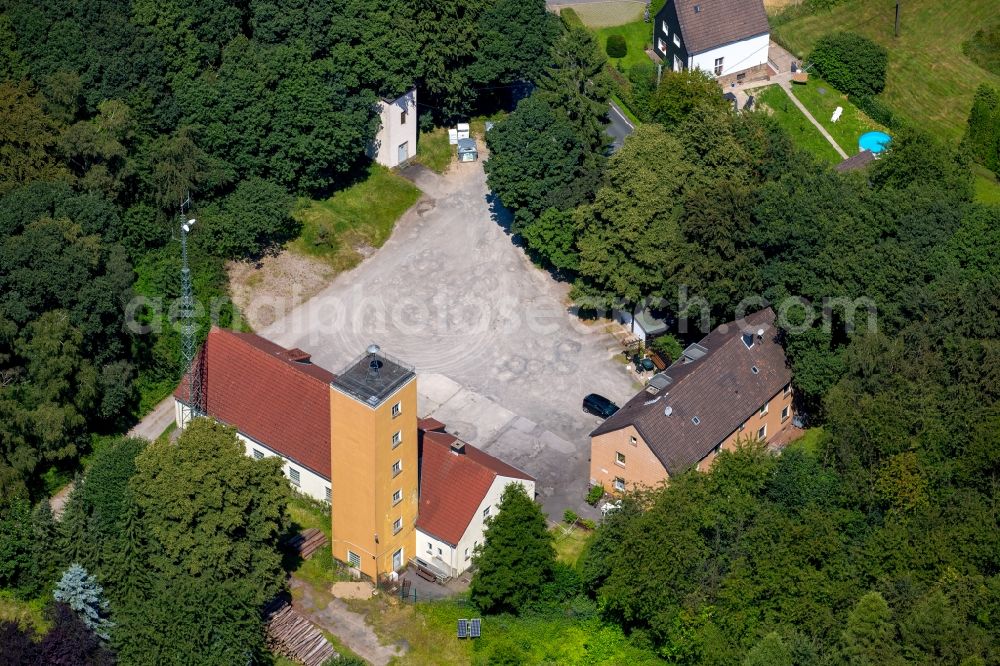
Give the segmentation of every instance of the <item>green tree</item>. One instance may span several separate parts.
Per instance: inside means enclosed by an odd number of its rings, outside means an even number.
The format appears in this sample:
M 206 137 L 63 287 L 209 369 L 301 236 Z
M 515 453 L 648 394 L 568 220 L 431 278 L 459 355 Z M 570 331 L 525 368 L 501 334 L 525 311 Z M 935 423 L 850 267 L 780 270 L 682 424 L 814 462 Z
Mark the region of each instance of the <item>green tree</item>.
M 596 185 L 599 169 L 597 158 L 575 132 L 573 126 L 543 96 L 536 93 L 520 102 L 516 110 L 494 126 L 486 138 L 492 154 L 484 165 L 488 184 L 504 205 L 516 212 L 513 227 L 514 232 L 524 231 L 546 209 L 568 210 L 584 201 Z
M 705 106 L 722 111 L 728 109 L 728 103 L 722 97 L 717 82 L 706 73 L 699 69 L 687 69 L 680 71 L 665 71 L 651 98 L 650 105 L 652 119 L 668 128 L 677 126 L 699 107 Z
M 792 653 L 777 632 L 770 632 L 761 639 L 747 654 L 743 661 L 743 666 L 792 666 L 794 662 Z
M 694 168 L 684 161 L 679 143 L 656 124 L 639 126 L 609 162 L 603 186 L 597 191 L 593 203 L 576 209 L 577 223 L 582 230 L 578 243 L 580 254 L 577 294 L 594 297 L 606 304 L 623 304 L 631 308 L 650 296 L 666 293 L 670 285 L 689 283 L 684 273 L 688 248 L 679 225 L 681 210 L 677 200 Z
M 608 56 L 612 58 L 622 58 L 626 56 L 628 51 L 627 44 L 623 35 L 617 34 L 608 35 L 605 50 Z
M 30 518 L 30 504 L 26 498 L 4 498 L 0 503 L 0 586 L 8 588 L 22 588 L 31 583 L 36 565 L 32 556 L 33 535 Z
M 539 78 L 547 65 L 552 44 L 560 31 L 558 18 L 548 11 L 543 0 L 499 0 L 487 6 L 479 18 L 477 29 L 479 42 L 475 63 L 470 66 L 470 75 L 475 81 L 486 84 L 503 84 L 521 81 L 534 81 Z
M 970 151 L 974 160 L 1000 175 L 1000 92 L 986 84 L 981 84 L 976 91 L 971 108 L 963 141 Z
M 839 32 L 826 35 L 818 40 L 809 57 L 823 78 L 840 91 L 851 95 L 866 96 L 879 94 L 885 86 L 885 78 L 888 62 L 888 51 L 882 46 L 867 38 L 852 32 Z
M 246 598 L 259 608 L 282 588 L 284 580 L 277 540 L 287 526 L 286 508 L 288 485 L 277 459 L 255 460 L 244 455 L 243 445 L 233 430 L 206 419 L 199 419 L 188 426 L 176 443 L 158 442 L 149 445 L 135 460 L 137 472 L 130 481 L 130 491 L 148 542 L 148 566 L 161 577 L 184 576 L 199 580 L 243 585 L 247 591 Z
M 225 258 L 238 259 L 255 257 L 293 237 L 298 230 L 298 225 L 291 217 L 292 198 L 282 186 L 259 178 L 250 178 L 240 183 L 233 192 L 218 202 L 206 206 L 200 214 L 207 226 L 207 233 L 201 242 L 210 244 L 206 249 Z
M 846 628 L 842 637 L 844 658 L 851 664 L 862 666 L 899 663 L 899 647 L 896 636 L 897 630 L 892 618 L 892 614 L 884 598 L 877 592 L 869 592 L 862 597 L 849 615 Z
M 509 612 L 518 613 L 530 603 L 538 599 L 543 586 L 551 577 L 555 561 L 555 553 L 544 515 L 520 484 L 510 483 L 504 490 L 497 515 L 490 519 L 484 535 L 484 543 L 472 559 L 476 569 L 470 588 L 471 600 L 485 613 Z
M 552 49 L 552 64 L 537 81 L 540 95 L 550 103 L 552 107 L 563 112 L 582 141 L 594 151 L 608 143 L 604 130 L 604 119 L 608 111 L 608 101 L 612 85 L 604 69 L 607 59 L 589 32 L 584 27 L 573 27 L 564 31 L 554 43 Z
M 26 81 L 17 83 L 7 80 L 0 80 L 0 196 L 19 186 L 33 181 L 69 177 L 53 155 L 60 129 L 58 124 L 44 112 L 42 97 L 35 93 L 30 83 Z

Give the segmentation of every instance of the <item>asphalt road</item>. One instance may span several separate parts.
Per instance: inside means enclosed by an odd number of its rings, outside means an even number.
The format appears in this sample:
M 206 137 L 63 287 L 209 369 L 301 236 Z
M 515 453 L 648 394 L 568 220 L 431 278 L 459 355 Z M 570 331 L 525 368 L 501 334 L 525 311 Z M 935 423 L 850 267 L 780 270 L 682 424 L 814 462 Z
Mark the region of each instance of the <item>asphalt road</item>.
M 612 139 L 612 143 L 610 147 L 610 152 L 614 153 L 621 147 L 626 137 L 634 131 L 634 127 L 621 110 L 613 101 L 609 105 L 609 123 L 606 128 L 606 132 Z

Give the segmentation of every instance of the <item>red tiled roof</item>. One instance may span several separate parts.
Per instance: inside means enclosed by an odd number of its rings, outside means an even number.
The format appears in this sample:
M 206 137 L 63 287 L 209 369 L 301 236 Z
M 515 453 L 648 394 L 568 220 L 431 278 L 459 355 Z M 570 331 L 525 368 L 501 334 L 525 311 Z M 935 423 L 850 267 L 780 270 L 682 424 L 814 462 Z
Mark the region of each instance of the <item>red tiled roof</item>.
M 534 481 L 533 477 L 444 432 L 426 431 L 421 434 L 420 498 L 417 528 L 452 545 L 457 545 L 497 476 L 502 476 Z M 456 443 L 464 445 L 462 453 L 454 453 L 451 446 Z
M 669 379 L 669 384 L 661 392 L 651 393 L 647 387 L 591 433 L 592 438 L 633 425 L 671 476 L 695 464 L 732 433 L 766 402 L 791 381 L 791 372 L 774 323 L 776 315 L 770 307 L 745 317 L 739 326 L 736 321 L 721 325 L 700 341 L 686 350 L 680 359 L 656 377 Z M 745 330 L 753 336 L 754 344 L 748 349 L 741 338 Z M 757 331 L 764 332 L 758 339 Z
M 198 355 L 195 366 L 202 374 L 202 397 L 200 409 L 216 420 L 235 427 L 244 435 L 325 477 L 330 479 L 330 383 L 335 375 L 303 359 L 309 355 L 297 349 L 289 350 L 256 335 L 213 327 Z M 187 376 L 173 395 L 182 402 L 187 399 Z
M 443 431 L 446 425 L 431 417 L 427 417 L 418 420 L 418 430 L 423 432 L 432 431 Z

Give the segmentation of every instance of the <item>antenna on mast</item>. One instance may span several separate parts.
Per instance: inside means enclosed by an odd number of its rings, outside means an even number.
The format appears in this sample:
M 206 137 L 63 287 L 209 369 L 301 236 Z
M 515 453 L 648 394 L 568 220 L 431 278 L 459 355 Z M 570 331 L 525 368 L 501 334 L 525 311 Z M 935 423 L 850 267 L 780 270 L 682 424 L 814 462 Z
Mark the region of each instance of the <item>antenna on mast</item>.
M 195 416 L 201 401 L 201 378 L 194 365 L 196 349 L 193 291 L 189 266 L 187 246 L 187 235 L 197 221 L 193 218 L 188 218 L 187 213 L 191 206 L 190 193 L 180 202 L 178 218 L 179 222 L 182 254 L 181 283 L 181 305 L 180 312 L 182 323 L 181 329 L 182 339 L 182 357 L 184 374 L 187 378 L 187 389 L 188 421 Z

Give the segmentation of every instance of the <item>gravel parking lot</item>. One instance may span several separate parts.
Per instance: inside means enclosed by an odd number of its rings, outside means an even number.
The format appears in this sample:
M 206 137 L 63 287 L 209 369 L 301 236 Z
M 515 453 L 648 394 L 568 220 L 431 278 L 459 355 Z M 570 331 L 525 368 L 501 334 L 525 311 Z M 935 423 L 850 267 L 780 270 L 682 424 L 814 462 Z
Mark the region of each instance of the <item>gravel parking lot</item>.
M 410 167 L 407 174 L 426 194 L 399 222 L 390 240 L 360 266 L 337 277 L 330 286 L 300 306 L 282 315 L 261 334 L 283 345 L 300 347 L 313 354 L 314 361 L 336 373 L 374 341 L 387 353 L 417 368 L 421 416 L 434 415 L 457 435 L 536 476 L 543 505 L 554 520 L 569 506 L 588 515 L 582 500 L 588 482 L 589 432 L 599 420 L 582 412 L 581 400 L 588 392 L 600 392 L 620 404 L 636 389 L 623 366 L 614 359 L 617 345 L 601 323 L 586 324 L 568 312 L 567 285 L 554 281 L 547 272 L 534 267 L 492 212 L 481 163 L 456 164 L 442 177 L 420 167 Z

